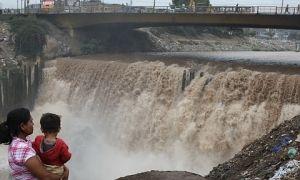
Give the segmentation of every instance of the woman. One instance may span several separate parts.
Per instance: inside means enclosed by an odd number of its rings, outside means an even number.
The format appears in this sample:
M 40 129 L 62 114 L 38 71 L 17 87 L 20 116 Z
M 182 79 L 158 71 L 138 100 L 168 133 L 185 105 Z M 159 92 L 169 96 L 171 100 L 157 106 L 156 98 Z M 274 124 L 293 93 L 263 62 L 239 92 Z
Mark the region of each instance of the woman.
M 0 125 L 0 144 L 5 144 L 9 145 L 8 150 L 8 159 L 9 165 L 11 169 L 11 173 L 14 179 L 19 180 L 37 180 L 35 179 L 44 180 L 51 180 L 68 179 L 68 169 L 64 166 L 65 172 L 62 177 L 47 172 L 43 165 L 41 161 L 32 147 L 32 142 L 27 137 L 33 133 L 33 126 L 34 124 L 29 110 L 24 108 L 20 108 L 9 112 L 7 116 L 7 120 Z

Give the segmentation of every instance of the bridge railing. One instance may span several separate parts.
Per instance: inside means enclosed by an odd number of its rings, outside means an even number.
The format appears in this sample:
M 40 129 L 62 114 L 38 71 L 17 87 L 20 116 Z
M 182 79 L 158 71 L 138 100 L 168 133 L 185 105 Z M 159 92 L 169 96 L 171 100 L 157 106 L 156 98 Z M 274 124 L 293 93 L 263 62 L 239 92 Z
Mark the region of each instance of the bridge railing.
M 254 8 L 256 9 L 255 10 L 257 14 L 273 14 L 277 15 L 275 14 L 288 15 L 295 15 L 300 14 L 300 7 L 284 7 L 268 6 L 258 6 Z
M 56 8 L 50 9 L 42 9 L 38 8 L 34 9 L 0 9 L 0 15 L 3 14 L 58 14 L 81 13 L 142 13 L 140 14 L 149 13 L 186 13 L 209 14 L 258 14 L 281 15 L 300 15 L 300 7 L 288 7 L 266 6 L 204 6 L 172 8 L 169 6 L 158 6 L 154 7 L 152 6 L 123 6 L 117 7 L 107 6 L 96 8 L 92 6 L 64 6 L 64 8 L 59 10 L 55 9 Z

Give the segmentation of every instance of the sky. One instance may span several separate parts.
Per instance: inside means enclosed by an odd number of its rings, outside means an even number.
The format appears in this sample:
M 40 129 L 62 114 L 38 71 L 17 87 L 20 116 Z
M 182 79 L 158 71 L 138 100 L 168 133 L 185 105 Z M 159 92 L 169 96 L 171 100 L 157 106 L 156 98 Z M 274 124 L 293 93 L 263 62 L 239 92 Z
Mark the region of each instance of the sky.
M 241 6 L 246 5 L 256 5 L 277 6 L 281 6 L 281 4 L 282 0 L 229 0 L 210 0 L 211 4 L 214 5 L 236 5 L 237 3 Z M 17 0 L 0 0 L 0 5 L 4 8 L 16 8 L 17 4 Z M 152 6 L 154 0 L 132 0 L 132 4 L 137 6 L 142 5 L 148 6 Z M 125 4 L 128 3 L 129 5 L 131 0 L 102 0 L 106 3 L 112 3 Z M 289 6 L 296 6 L 300 4 L 300 0 L 283 0 L 286 7 L 286 4 L 289 4 Z M 159 6 L 168 6 L 171 1 L 172 0 L 156 0 L 156 5 Z M 31 4 L 38 3 L 41 1 L 39 0 L 29 0 Z M 21 0 L 19 0 L 20 3 Z

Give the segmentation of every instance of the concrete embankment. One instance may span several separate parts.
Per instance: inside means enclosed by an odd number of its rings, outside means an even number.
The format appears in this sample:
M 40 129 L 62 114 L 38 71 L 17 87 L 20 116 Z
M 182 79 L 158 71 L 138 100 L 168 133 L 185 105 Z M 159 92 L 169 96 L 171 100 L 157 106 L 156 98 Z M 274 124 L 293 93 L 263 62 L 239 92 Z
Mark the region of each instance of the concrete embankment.
M 99 27 L 89 27 L 78 29 L 67 29 L 62 30 L 49 23 L 51 35 L 48 38 L 48 42 L 45 51 L 46 58 L 50 59 L 63 56 L 74 56 L 86 54 L 105 53 L 143 52 L 188 52 L 211 51 L 292 51 L 296 50 L 296 40 L 286 40 L 270 38 L 263 39 L 256 36 L 255 33 L 260 32 L 257 30 L 252 30 L 250 36 L 249 29 L 237 29 L 210 27 L 156 27 L 133 29 L 119 25 L 115 27 L 107 27 L 103 26 Z

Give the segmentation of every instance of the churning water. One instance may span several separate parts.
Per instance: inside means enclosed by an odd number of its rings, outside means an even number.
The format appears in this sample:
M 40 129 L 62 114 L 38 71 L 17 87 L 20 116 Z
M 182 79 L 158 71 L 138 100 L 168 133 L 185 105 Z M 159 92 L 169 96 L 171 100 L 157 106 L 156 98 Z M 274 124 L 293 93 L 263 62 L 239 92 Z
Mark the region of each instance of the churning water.
M 160 61 L 139 61 L 135 62 L 92 60 L 82 60 L 78 59 L 62 59 L 50 62 L 44 70 L 43 82 L 32 114 L 35 118 L 36 124 L 35 128 L 36 134 L 40 133 L 38 119 L 42 113 L 49 112 L 57 113 L 62 115 L 62 129 L 60 135 L 68 143 L 73 154 L 71 161 L 67 164 L 70 168 L 72 180 L 89 179 L 113 179 L 131 174 L 149 170 L 182 170 L 195 172 L 204 175 L 215 166 L 231 157 L 246 144 L 267 132 L 276 125 L 300 113 L 300 76 L 296 74 L 286 74 L 278 72 L 248 70 L 242 67 L 236 68 L 226 67 L 218 68 L 214 65 L 191 63 L 183 66 L 166 64 Z

